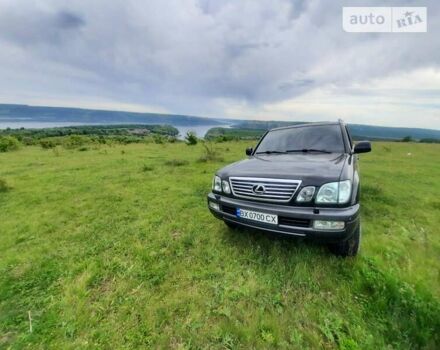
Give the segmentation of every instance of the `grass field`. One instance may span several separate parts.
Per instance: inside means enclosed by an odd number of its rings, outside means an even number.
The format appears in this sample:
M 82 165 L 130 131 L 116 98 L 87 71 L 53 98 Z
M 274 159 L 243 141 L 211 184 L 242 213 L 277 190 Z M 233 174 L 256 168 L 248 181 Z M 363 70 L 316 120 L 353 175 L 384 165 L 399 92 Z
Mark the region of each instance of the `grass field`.
M 206 207 L 206 198 L 214 171 L 229 162 L 243 158 L 246 142 L 231 142 L 218 144 L 224 162 L 197 162 L 204 150 L 201 145 L 167 144 L 136 144 L 124 146 L 104 146 L 86 151 L 25 147 L 17 151 L 0 154 L 0 188 L 0 348 L 65 349 L 96 349 L 153 348 L 192 349 L 255 348 L 394 349 L 439 348 L 440 341 L 440 146 L 408 143 L 374 143 L 372 154 L 361 155 L 363 239 L 360 257 L 345 259 L 334 257 L 323 246 L 253 231 L 232 231 L 211 216 Z

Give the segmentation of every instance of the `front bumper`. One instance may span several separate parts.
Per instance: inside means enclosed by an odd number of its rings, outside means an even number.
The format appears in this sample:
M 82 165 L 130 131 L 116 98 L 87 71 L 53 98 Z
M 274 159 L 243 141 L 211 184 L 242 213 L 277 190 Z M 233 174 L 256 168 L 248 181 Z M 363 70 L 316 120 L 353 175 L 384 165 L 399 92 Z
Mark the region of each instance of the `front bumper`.
M 359 204 L 354 205 L 346 208 L 329 208 L 297 207 L 267 203 L 263 203 L 244 200 L 228 197 L 213 193 L 210 193 L 207 198 L 208 202 L 208 207 L 213 215 L 219 219 L 247 227 L 294 236 L 314 239 L 331 243 L 345 240 L 351 237 L 359 225 Z M 241 218 L 236 216 L 236 208 L 251 210 L 264 213 L 278 215 L 278 224 L 269 224 Z M 313 228 L 313 220 L 345 221 L 345 228 L 341 230 L 318 230 Z M 215 210 L 209 206 L 209 202 L 217 203 L 219 206 L 219 210 Z

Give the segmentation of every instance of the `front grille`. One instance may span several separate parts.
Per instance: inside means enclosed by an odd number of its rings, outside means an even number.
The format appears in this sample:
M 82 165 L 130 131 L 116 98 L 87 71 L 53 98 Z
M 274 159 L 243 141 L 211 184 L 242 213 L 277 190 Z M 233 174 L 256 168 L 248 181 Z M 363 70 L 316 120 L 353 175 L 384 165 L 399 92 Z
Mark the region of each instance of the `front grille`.
M 310 220 L 308 219 L 293 218 L 289 217 L 284 217 L 280 216 L 279 215 L 278 220 L 279 225 L 293 226 L 300 227 L 310 227 Z
M 237 197 L 268 201 L 281 202 L 289 202 L 300 185 L 301 181 L 297 180 L 274 179 L 266 178 L 236 177 L 231 177 L 230 181 L 233 194 Z

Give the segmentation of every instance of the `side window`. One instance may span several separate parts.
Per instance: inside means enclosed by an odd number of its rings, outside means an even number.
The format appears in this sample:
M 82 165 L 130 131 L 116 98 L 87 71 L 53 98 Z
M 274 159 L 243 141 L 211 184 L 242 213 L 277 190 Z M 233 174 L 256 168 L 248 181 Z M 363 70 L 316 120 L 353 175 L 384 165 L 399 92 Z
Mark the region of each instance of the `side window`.
M 351 136 L 347 127 L 346 125 L 345 128 L 348 138 L 350 146 L 351 150 L 353 146 Z

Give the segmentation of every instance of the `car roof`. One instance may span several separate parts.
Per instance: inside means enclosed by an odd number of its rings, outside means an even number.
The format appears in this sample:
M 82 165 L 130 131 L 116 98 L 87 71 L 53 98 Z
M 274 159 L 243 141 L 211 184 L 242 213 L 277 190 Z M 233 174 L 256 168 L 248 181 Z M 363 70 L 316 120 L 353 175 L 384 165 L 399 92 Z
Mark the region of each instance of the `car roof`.
M 287 126 L 270 129 L 269 131 L 282 130 L 286 129 L 302 127 L 313 126 L 322 126 L 335 125 L 339 125 L 343 122 L 341 121 L 337 121 L 339 122 L 314 122 L 298 124 Z

